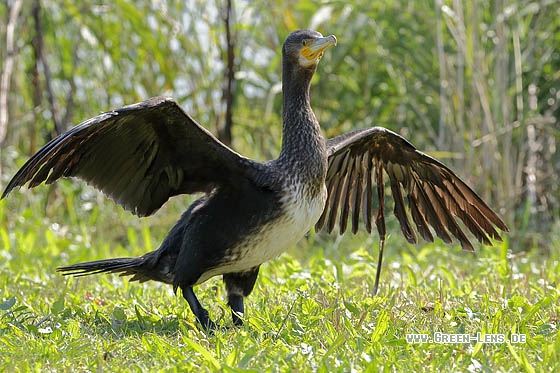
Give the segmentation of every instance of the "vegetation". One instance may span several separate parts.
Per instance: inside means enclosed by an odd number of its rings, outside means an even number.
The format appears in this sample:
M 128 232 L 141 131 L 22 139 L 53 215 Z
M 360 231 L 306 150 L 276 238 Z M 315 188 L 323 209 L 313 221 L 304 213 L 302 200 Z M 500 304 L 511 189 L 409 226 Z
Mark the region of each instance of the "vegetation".
M 560 258 L 557 251 L 552 255 L 542 255 L 536 249 L 513 256 L 506 243 L 481 250 L 476 256 L 438 243 L 415 248 L 396 236 L 390 237 L 380 293 L 376 298 L 371 296 L 375 270 L 376 244 L 374 238 L 347 236 L 333 244 L 320 235 L 311 235 L 296 248 L 263 266 L 255 291 L 247 300 L 246 326 L 233 329 L 221 280 L 212 280 L 199 288 L 201 300 L 225 329 L 209 335 L 199 329 L 185 301 L 166 285 L 129 283 L 117 276 L 102 276 L 66 279 L 52 271 L 59 264 L 100 257 L 138 255 L 157 244 L 165 232 L 165 224 L 129 219 L 126 212 L 119 213 L 115 230 L 108 229 L 102 221 L 109 216 L 97 207 L 77 218 L 79 223 L 65 226 L 53 222 L 73 219 L 49 217 L 34 213 L 46 202 L 42 199 L 25 211 L 10 227 L 0 227 L 0 237 L 4 248 L 0 252 L 3 263 L 0 272 L 0 371 L 58 370 L 117 371 L 190 371 L 196 368 L 205 371 L 343 371 L 358 370 L 421 371 L 425 370 L 484 371 L 557 371 L 560 366 L 560 339 L 558 331 L 560 312 Z M 408 343 L 405 334 L 420 333 L 433 337 L 435 332 L 466 334 L 502 334 L 508 338 L 514 333 L 527 335 L 527 343 L 466 343 L 462 344 Z M 58 198 L 59 206 L 71 206 L 76 202 Z M 0 217 L 5 220 L 9 207 L 0 206 Z M 560 238 L 555 236 L 553 244 L 560 245 Z M 114 236 L 125 231 L 126 237 Z
M 208 335 L 198 329 L 185 301 L 164 284 L 130 284 L 115 276 L 69 279 L 54 273 L 56 266 L 95 258 L 138 255 L 155 248 L 193 197 L 178 197 L 152 217 L 137 220 L 90 187 L 73 180 L 14 193 L 0 203 L 0 371 L 51 370 L 186 370 L 201 366 L 205 370 L 347 371 L 352 370 L 557 371 L 560 367 L 560 317 L 559 154 L 555 148 L 560 132 L 560 8 L 556 0 L 475 0 L 310 2 L 306 1 L 233 2 L 229 12 L 227 1 L 58 1 L 0 1 L 0 183 L 2 188 L 30 154 L 59 132 L 102 111 L 158 95 L 174 96 L 195 119 L 217 134 L 226 122 L 228 86 L 233 99 L 232 146 L 244 155 L 264 160 L 277 156 L 280 145 L 280 45 L 291 29 L 310 28 L 338 36 L 339 45 L 325 53 L 312 87 L 312 104 L 328 137 L 366 126 L 383 125 L 405 135 L 418 147 L 438 157 L 464 177 L 504 218 L 513 232 L 494 248 L 484 247 L 474 255 L 437 243 L 412 247 L 403 240 L 394 220 L 387 246 L 380 295 L 371 297 L 378 238 L 362 234 L 337 237 L 312 233 L 294 249 L 264 266 L 253 294 L 249 297 L 246 327 Z M 469 333 L 526 334 L 527 343 L 408 344 L 406 333 Z M 224 327 L 231 325 L 221 282 L 214 280 L 201 287 L 201 300 Z M 232 34 L 235 80 L 228 85 L 227 28 Z

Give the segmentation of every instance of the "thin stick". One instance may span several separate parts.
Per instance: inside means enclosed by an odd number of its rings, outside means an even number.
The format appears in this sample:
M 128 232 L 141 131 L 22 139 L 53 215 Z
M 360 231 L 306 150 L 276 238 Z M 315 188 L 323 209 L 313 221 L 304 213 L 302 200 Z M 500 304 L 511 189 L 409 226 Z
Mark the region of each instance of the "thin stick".
M 9 118 L 8 105 L 8 94 L 10 87 L 11 77 L 13 70 L 15 58 L 14 34 L 17 22 L 22 6 L 23 0 L 16 0 L 13 3 L 10 13 L 6 30 L 6 56 L 2 72 L 0 78 L 0 144 L 2 144 L 6 137 Z
M 373 296 L 377 295 L 378 288 L 381 271 L 382 261 L 384 248 L 384 244 L 385 240 L 384 239 L 380 239 L 380 247 L 379 252 L 378 263 L 376 273 L 376 277 L 373 292 Z

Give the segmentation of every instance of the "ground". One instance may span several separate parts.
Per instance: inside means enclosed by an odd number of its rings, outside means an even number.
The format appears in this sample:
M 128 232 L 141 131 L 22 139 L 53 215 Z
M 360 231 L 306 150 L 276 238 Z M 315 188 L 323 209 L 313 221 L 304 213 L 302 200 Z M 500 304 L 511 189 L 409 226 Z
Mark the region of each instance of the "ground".
M 88 219 L 54 214 L 70 224 L 51 223 L 57 219 L 27 210 L 0 230 L 0 371 L 77 370 L 102 371 L 187 371 L 196 367 L 208 371 L 376 371 L 382 369 L 393 371 L 451 370 L 456 371 L 558 371 L 560 367 L 560 335 L 558 331 L 560 308 L 560 242 L 551 242 L 556 249 L 545 252 L 536 247 L 512 253 L 507 242 L 492 247 L 478 246 L 476 254 L 461 251 L 458 245 L 448 246 L 440 242 L 411 246 L 403 240 L 394 225 L 387 244 L 379 296 L 372 296 L 377 254 L 377 237 L 363 234 L 334 240 L 323 234 L 311 234 L 287 253 L 263 266 L 255 290 L 247 300 L 246 322 L 242 328 L 233 328 L 222 283 L 218 278 L 198 287 L 199 298 L 223 329 L 211 334 L 201 331 L 183 298 L 174 295 L 170 286 L 151 283 L 131 283 L 115 275 L 65 279 L 54 271 L 57 266 L 84 260 L 143 253 L 153 248 L 161 238 L 149 219 L 129 228 L 115 227 L 126 232 L 120 239 L 99 233 L 103 223 L 94 211 Z M 526 343 L 435 343 L 435 332 L 475 336 L 501 335 L 508 340 L 515 334 L 526 335 Z M 426 334 L 431 341 L 417 344 L 407 340 L 407 334 Z M 7 217 L 7 204 L 0 204 L 0 216 Z

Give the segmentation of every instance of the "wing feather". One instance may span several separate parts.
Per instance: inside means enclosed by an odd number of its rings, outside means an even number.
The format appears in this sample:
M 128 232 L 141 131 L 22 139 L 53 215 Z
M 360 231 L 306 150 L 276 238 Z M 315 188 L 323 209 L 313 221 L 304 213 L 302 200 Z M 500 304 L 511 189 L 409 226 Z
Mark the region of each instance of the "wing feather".
M 348 218 L 350 207 L 350 196 L 352 188 L 352 184 L 354 181 L 354 177 L 355 163 L 354 159 L 350 159 L 348 163 L 348 171 L 344 178 L 344 181 L 341 192 L 341 211 L 339 223 L 339 233 L 342 234 L 346 231 Z
M 364 178 L 366 183 L 364 191 L 364 195 L 362 199 L 363 203 L 362 212 L 363 210 L 363 218 L 366 230 L 370 234 L 372 230 L 372 223 L 371 219 L 372 215 L 372 203 L 373 199 L 372 194 L 372 174 L 371 176 L 372 168 L 372 153 L 368 151 L 366 153 L 366 157 L 364 157 L 365 170 L 365 174 Z
M 468 229 L 480 243 L 491 244 L 491 239 L 502 240 L 497 229 L 508 232 L 507 226 L 489 206 L 466 184 L 451 170 L 435 159 L 419 151 L 409 142 L 398 134 L 381 127 L 374 127 L 349 133 L 327 140 L 328 166 L 326 185 L 328 192 L 327 203 L 316 228 L 322 228 L 328 215 L 327 229 L 330 233 L 335 228 L 337 213 L 340 209 L 339 230 L 342 234 L 346 229 L 347 221 L 350 210 L 352 219 L 352 232 L 357 232 L 360 215 L 367 231 L 371 233 L 372 217 L 373 187 L 377 189 L 378 206 L 375 212 L 375 223 L 381 238 L 385 235 L 385 188 L 383 175 L 387 173 L 394 204 L 394 214 L 399 222 L 403 234 L 410 243 L 417 243 L 416 230 L 425 241 L 433 241 L 433 234 L 429 227 L 445 242 L 450 243 L 453 235 L 466 251 L 474 249 L 463 229 Z M 459 225 L 458 220 L 462 221 L 463 225 Z
M 360 210 L 362 205 L 363 183 L 363 174 L 364 170 L 363 163 L 363 155 L 360 155 L 355 158 L 355 163 L 354 167 L 357 172 L 357 174 L 354 179 L 354 186 L 352 190 L 352 199 L 351 203 L 352 209 L 352 231 L 354 234 L 357 233 L 359 226 L 359 218 Z
M 335 182 L 332 189 L 333 195 L 332 199 L 330 201 L 330 210 L 329 219 L 327 225 L 327 230 L 330 234 L 334 228 L 336 224 L 336 220 L 340 206 L 341 195 L 344 188 L 344 184 L 346 181 L 346 173 L 335 173 L 337 176 L 338 182 Z M 345 154 L 340 164 L 340 169 L 346 171 L 350 154 Z
M 389 161 L 386 170 L 390 180 L 390 185 L 394 201 L 394 214 L 397 218 L 400 224 L 402 232 L 409 243 L 417 243 L 417 237 L 411 225 L 406 211 L 404 198 L 401 187 L 401 182 L 405 181 L 399 165 L 391 164 Z
M 2 195 L 2 199 L 13 189 L 28 183 L 29 187 L 34 187 L 44 182 L 51 183 L 62 177 L 78 177 L 98 188 L 126 209 L 140 216 L 150 215 L 158 209 L 172 196 L 186 193 L 207 192 L 220 185 L 232 185 L 238 176 L 249 172 L 247 165 L 256 163 L 241 156 L 223 144 L 186 114 L 173 99 L 156 97 L 151 99 L 101 114 L 78 125 L 50 141 L 26 162 L 9 183 Z
M 384 240 L 386 234 L 385 217 L 385 191 L 384 184 L 383 169 L 378 160 L 377 159 L 375 167 L 375 177 L 377 189 L 378 201 L 378 208 L 376 212 L 375 222 L 381 239 Z
M 424 213 L 420 211 L 419 206 L 420 204 L 418 199 L 418 195 L 411 190 L 407 195 L 409 202 L 409 206 L 413 220 L 420 234 L 425 241 L 429 242 L 433 242 L 434 239 L 432 234 L 426 221 Z

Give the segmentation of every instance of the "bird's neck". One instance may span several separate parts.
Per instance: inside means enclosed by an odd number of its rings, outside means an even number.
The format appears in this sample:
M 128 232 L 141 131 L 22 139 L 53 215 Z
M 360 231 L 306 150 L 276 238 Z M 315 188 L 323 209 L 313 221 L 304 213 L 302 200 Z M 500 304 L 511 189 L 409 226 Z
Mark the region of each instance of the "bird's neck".
M 323 185 L 326 173 L 327 163 L 325 142 L 318 122 L 311 108 L 309 89 L 313 71 L 295 73 L 285 68 L 283 72 L 283 132 L 282 147 L 279 159 L 280 163 L 285 167 L 301 182 Z

